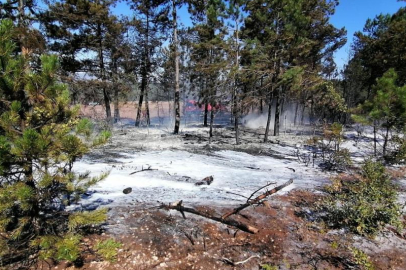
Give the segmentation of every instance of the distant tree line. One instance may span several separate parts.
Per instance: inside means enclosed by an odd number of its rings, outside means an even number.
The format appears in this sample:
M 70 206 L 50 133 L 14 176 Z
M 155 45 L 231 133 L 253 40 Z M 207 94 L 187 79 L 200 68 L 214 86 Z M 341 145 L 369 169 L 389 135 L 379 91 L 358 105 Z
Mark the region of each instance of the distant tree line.
M 275 136 L 279 135 L 281 119 L 284 110 L 288 107 L 293 111 L 293 125 L 304 124 L 306 114 L 311 121 L 351 123 L 352 109 L 376 96 L 376 80 L 392 67 L 398 75 L 397 85 L 402 86 L 405 82 L 406 70 L 403 63 L 405 59 L 405 8 L 392 15 L 381 15 L 367 21 L 363 32 L 356 32 L 350 60 L 339 75 L 332 55 L 347 42 L 345 28 L 339 29 L 329 22 L 339 1 L 335 0 L 198 0 L 138 0 L 118 2 L 129 10 L 131 15 L 124 16 L 113 12 L 118 0 L 69 0 L 47 1 L 7 1 L 1 4 L 0 17 L 14 20 L 17 31 L 15 40 L 37 56 L 44 52 L 58 54 L 61 63 L 60 79 L 69 85 L 73 102 L 80 103 L 94 101 L 102 103 L 105 107 L 107 120 L 111 123 L 119 119 L 119 101 L 125 101 L 129 93 L 137 89 L 137 108 L 135 125 L 139 127 L 142 116 L 150 123 L 148 103 L 150 99 L 152 86 L 157 86 L 170 101 L 174 101 L 175 122 L 174 133 L 180 132 L 180 92 L 193 96 L 204 109 L 204 126 L 210 126 L 211 137 L 216 110 L 218 103 L 229 104 L 236 133 L 236 143 L 239 143 L 239 121 L 243 115 L 252 110 L 268 115 L 264 139 L 265 143 L 271 130 Z M 187 9 L 193 25 L 182 26 L 178 11 L 183 7 Z M 146 113 L 141 113 L 144 105 Z

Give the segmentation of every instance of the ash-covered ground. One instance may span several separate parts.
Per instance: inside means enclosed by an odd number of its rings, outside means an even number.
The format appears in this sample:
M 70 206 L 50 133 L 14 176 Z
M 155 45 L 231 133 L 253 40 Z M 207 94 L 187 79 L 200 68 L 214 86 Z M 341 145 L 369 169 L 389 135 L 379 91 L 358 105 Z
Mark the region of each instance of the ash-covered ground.
M 107 178 L 89 191 L 80 204 L 72 207 L 79 210 L 88 210 L 103 207 L 109 208 L 109 219 L 104 227 L 105 231 L 102 236 L 89 237 L 84 247 L 91 246 L 99 238 L 114 237 L 123 243 L 115 263 L 104 262 L 90 253 L 85 260 L 84 269 L 261 269 L 265 265 L 278 267 L 270 269 L 364 269 L 354 262 L 354 254 L 349 247 L 356 247 L 367 254 L 377 269 L 406 269 L 406 244 L 405 235 L 399 235 L 389 228 L 373 239 L 355 236 L 343 230 L 328 230 L 321 225 L 313 222 L 311 207 L 320 199 L 321 187 L 329 182 L 329 178 L 338 173 L 323 170 L 319 161 L 312 162 L 310 151 L 305 142 L 315 135 L 320 135 L 318 130 L 311 127 L 285 128 L 279 137 L 270 137 L 270 143 L 263 143 L 264 127 L 241 128 L 241 145 L 235 145 L 233 128 L 228 125 L 227 115 L 215 125 L 214 136 L 209 144 L 208 130 L 191 117 L 184 122 L 179 135 L 172 135 L 171 126 L 157 124 L 152 127 L 135 128 L 131 120 L 124 120 L 114 127 L 112 140 L 106 145 L 94 151 L 75 164 L 74 169 L 78 172 L 89 171 L 95 175 L 107 171 L 111 172 Z M 163 211 L 159 206 L 181 200 L 184 206 L 190 207 L 219 216 L 244 203 L 253 192 L 264 185 L 270 184 L 268 190 L 291 179 L 295 182 L 268 198 L 269 205 L 250 206 L 234 219 L 250 224 L 259 229 L 258 234 L 249 234 L 232 227 L 211 220 L 186 213 L 187 220 L 177 211 Z M 371 135 L 367 129 L 361 134 L 353 128 L 345 131 L 343 146 L 349 149 L 356 166 L 373 152 Z M 211 185 L 195 185 L 208 175 L 214 177 Z M 405 178 L 396 181 L 401 186 L 406 187 Z M 405 196 L 402 192 L 399 200 L 404 201 Z M 308 162 L 303 162 L 308 157 Z

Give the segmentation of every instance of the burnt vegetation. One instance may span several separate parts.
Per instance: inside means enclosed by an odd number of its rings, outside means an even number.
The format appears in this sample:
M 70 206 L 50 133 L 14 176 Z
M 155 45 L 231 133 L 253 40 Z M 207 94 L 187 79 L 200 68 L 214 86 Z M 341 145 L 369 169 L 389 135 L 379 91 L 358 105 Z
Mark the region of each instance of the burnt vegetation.
M 406 132 L 406 8 L 402 7 L 393 14 L 382 14 L 367 20 L 363 31 L 356 32 L 348 63 L 338 71 L 333 55 L 347 43 L 346 29 L 333 26 L 330 20 L 339 4 L 339 0 L 125 0 L 91 0 L 17 1 L 8 0 L 0 2 L 0 269 L 24 269 L 70 267 L 89 269 L 236 269 L 406 269 L 406 257 L 396 255 L 406 251 L 404 206 L 400 202 L 405 190 Z M 158 135 L 161 143 L 177 141 L 187 145 L 186 150 L 212 155 L 218 150 L 240 151 L 255 156 L 266 156 L 286 161 L 286 168 L 296 177 L 284 183 L 272 178 L 273 169 L 268 169 L 271 182 L 251 192 L 250 197 L 226 191 L 246 201 L 232 208 L 229 204 L 220 206 L 207 200 L 204 205 L 189 205 L 186 201 L 162 202 L 152 194 L 155 204 L 119 207 L 109 216 L 107 207 L 86 208 L 79 202 L 91 195 L 90 189 L 108 177 L 109 173 L 75 172 L 74 165 L 84 157 L 104 158 L 112 139 L 127 137 L 128 149 L 136 138 L 143 142 L 134 151 L 147 150 L 151 127 L 167 130 Z M 298 190 L 295 185 L 302 179 L 291 161 L 321 173 L 332 182 L 312 190 Z M 167 172 L 167 180 L 190 182 L 195 191 L 209 189 L 222 181 L 207 171 L 208 176 L 200 180 Z M 146 164 L 128 174 L 133 177 L 163 172 Z M 382 250 L 371 248 L 370 239 L 377 237 L 382 242 L 386 235 L 391 243 Z M 119 195 L 131 197 L 137 190 L 127 186 Z M 254 175 L 262 169 L 256 163 L 245 167 Z M 292 187 L 294 190 L 282 195 L 274 194 Z M 117 230 L 105 231 L 113 223 Z

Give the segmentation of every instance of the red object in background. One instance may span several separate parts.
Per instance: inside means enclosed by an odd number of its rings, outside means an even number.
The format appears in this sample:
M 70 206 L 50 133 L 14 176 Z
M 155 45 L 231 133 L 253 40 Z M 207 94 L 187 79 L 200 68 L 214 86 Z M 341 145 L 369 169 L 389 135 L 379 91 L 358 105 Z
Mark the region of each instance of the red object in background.
M 205 110 L 204 105 L 205 104 L 199 104 L 197 101 L 193 100 L 188 100 L 186 103 L 185 111 L 188 112 L 200 112 Z M 216 111 L 223 111 L 223 112 L 227 111 L 227 107 L 221 104 L 217 104 L 215 107 Z M 212 107 L 209 103 L 208 105 L 208 111 L 212 111 Z

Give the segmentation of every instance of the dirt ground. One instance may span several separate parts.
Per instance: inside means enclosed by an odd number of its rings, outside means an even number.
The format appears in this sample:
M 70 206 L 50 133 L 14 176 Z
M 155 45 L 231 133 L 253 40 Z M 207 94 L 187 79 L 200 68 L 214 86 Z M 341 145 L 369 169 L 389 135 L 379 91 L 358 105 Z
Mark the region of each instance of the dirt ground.
M 116 209 L 114 216 L 109 219 L 109 229 L 99 237 L 95 235 L 86 239 L 83 249 L 88 250 L 98 238 L 113 237 L 124 244 L 118 253 L 117 261 L 112 263 L 103 261 L 91 252 L 85 252 L 84 266 L 80 269 L 180 269 L 322 269 L 367 269 L 360 265 L 350 249 L 358 240 L 351 235 L 340 231 L 328 231 L 321 224 L 309 221 L 309 206 L 315 203 L 320 197 L 309 191 L 295 190 L 286 195 L 272 197 L 269 201 L 269 206 L 262 205 L 245 209 L 237 219 L 257 227 L 260 231 L 256 234 L 250 234 L 231 227 L 186 213 L 186 220 L 176 211 L 168 212 L 156 209 L 138 209 L 131 206 Z M 405 246 L 392 245 L 389 249 L 381 249 L 378 243 L 371 239 L 363 239 L 363 246 L 372 246 L 371 250 L 365 250 L 374 264 L 374 269 L 406 269 Z M 404 242 L 406 240 L 388 230 L 384 232 L 388 239 Z M 215 208 L 208 203 L 208 207 L 203 207 L 199 210 L 215 211 L 224 214 L 228 209 Z M 60 265 L 53 269 L 74 269 L 74 266 Z M 272 266 L 276 268 L 265 268 L 264 265 Z

